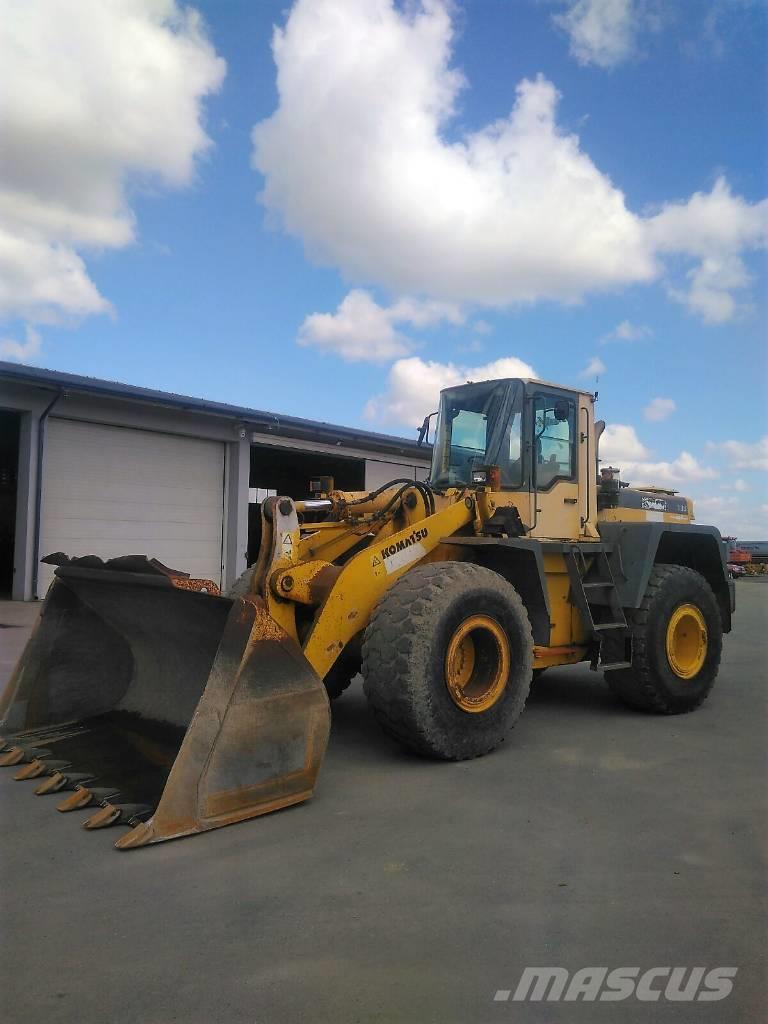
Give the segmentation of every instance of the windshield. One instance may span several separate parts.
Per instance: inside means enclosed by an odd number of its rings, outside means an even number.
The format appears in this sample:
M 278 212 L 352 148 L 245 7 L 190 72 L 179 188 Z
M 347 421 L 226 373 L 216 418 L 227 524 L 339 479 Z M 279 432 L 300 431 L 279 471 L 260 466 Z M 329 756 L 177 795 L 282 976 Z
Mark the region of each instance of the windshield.
M 502 486 L 508 488 L 520 487 L 522 478 L 520 432 L 522 400 L 522 387 L 515 381 L 476 383 L 445 390 L 442 394 L 433 454 L 430 482 L 438 487 L 453 486 L 472 486 L 472 469 L 488 465 L 500 466 Z

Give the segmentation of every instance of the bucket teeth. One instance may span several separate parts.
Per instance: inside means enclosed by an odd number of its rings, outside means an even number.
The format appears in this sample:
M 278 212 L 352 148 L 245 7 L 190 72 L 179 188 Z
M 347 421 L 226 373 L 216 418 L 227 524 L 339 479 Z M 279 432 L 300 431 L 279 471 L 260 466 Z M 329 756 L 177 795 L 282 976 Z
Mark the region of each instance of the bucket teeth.
M 56 770 L 51 773 L 50 778 L 46 780 L 34 790 L 35 795 L 44 795 L 57 792 L 64 790 L 74 789 L 79 785 L 94 781 L 94 776 L 90 773 L 80 772 L 74 773 L 67 771 Z
M 147 820 L 152 815 L 152 810 L 149 806 L 141 804 L 115 804 L 109 801 L 105 801 L 100 809 L 92 815 L 82 825 L 89 830 L 107 827 L 119 823 L 135 825 Z
M 96 812 L 83 822 L 83 827 L 90 830 L 108 827 L 119 822 L 122 816 L 122 812 L 120 807 L 107 802 L 100 807 Z
M 49 768 L 48 763 L 36 757 L 34 760 L 26 764 L 15 773 L 13 777 L 16 781 L 28 780 L 36 778 L 48 772 Z
M 3 753 L 0 757 L 0 766 L 5 767 L 14 766 L 25 761 L 25 754 L 23 748 L 16 746 L 11 748 L 8 752 Z
M 45 795 L 57 792 L 67 787 L 69 778 L 60 771 L 55 771 L 33 791 L 35 795 Z
M 92 788 L 78 784 L 71 796 L 65 799 L 61 804 L 57 805 L 57 810 L 64 812 L 72 811 L 87 807 L 94 802 L 105 802 L 118 795 L 116 790 L 102 787 L 96 788 Z
M 0 755 L 0 767 L 14 766 L 23 762 L 31 762 L 38 758 L 42 758 L 51 753 L 47 750 L 31 747 L 14 746 L 8 751 Z

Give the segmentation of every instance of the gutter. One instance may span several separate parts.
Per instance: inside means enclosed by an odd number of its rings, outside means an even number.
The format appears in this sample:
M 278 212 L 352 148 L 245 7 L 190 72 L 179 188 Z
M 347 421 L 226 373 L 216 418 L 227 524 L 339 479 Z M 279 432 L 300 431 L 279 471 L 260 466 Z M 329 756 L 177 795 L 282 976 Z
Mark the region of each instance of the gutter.
M 45 426 L 49 415 L 64 393 L 62 389 L 60 389 L 39 417 L 37 427 L 37 467 L 35 491 L 35 511 L 33 557 L 32 592 L 32 600 L 39 600 L 38 589 L 40 549 L 41 521 L 43 474 L 44 444 Z

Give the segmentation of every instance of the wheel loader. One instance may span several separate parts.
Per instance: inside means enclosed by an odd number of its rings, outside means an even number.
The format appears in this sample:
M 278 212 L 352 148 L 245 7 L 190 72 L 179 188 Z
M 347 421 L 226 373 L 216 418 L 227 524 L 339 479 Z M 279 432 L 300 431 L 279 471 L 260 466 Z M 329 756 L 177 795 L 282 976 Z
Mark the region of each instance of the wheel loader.
M 617 469 L 599 464 L 599 440 L 605 424 L 594 419 L 595 395 L 537 380 L 503 379 L 451 387 L 440 393 L 429 480 L 398 479 L 367 493 L 341 492 L 327 478 L 312 482 L 307 500 L 273 497 L 262 505 L 262 538 L 257 561 L 227 594 L 143 555 L 116 558 L 48 556 L 57 567 L 41 616 L 0 700 L 1 762 L 64 811 L 89 808 L 85 828 L 127 824 L 115 845 L 125 850 L 226 825 L 300 802 L 312 795 L 330 729 L 330 705 L 359 671 L 373 715 L 388 735 L 418 754 L 445 760 L 471 759 L 499 748 L 522 713 L 532 680 L 548 668 L 588 661 L 622 702 L 640 711 L 673 714 L 691 711 L 705 700 L 717 676 L 723 633 L 730 630 L 734 599 L 724 543 L 715 527 L 694 525 L 692 501 L 661 487 L 625 485 Z

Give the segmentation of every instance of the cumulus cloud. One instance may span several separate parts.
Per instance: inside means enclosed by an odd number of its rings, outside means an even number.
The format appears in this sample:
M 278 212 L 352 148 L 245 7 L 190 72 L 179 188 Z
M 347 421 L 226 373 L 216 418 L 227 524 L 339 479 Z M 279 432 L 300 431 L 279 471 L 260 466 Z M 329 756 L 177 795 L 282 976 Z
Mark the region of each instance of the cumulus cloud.
M 675 484 L 715 478 L 719 475 L 715 469 L 704 465 L 689 452 L 683 451 L 674 459 L 667 461 L 653 461 L 652 453 L 641 441 L 633 426 L 621 424 L 608 424 L 599 442 L 599 456 L 604 465 L 611 464 L 621 469 L 623 479 L 630 480 L 634 485 Z
M 625 460 L 622 467 L 624 478 L 633 477 L 636 485 L 649 484 L 682 484 L 686 482 L 718 478 L 719 474 L 714 468 L 704 465 L 689 452 L 683 451 L 672 461 L 637 461 Z
M 756 502 L 747 503 L 742 496 L 713 496 L 707 492 L 699 496 L 693 492 L 695 518 L 698 522 L 710 524 L 719 528 L 723 536 L 735 536 L 744 540 L 764 538 L 768 527 L 768 504 Z
M 592 64 L 605 69 L 613 68 L 629 58 L 633 54 L 638 17 L 633 0 L 574 0 L 565 12 L 554 16 L 555 23 L 568 34 L 571 53 L 579 63 L 586 65 Z
M 370 400 L 365 407 L 365 417 L 370 420 L 405 426 L 419 426 L 426 415 L 437 408 L 440 389 L 471 381 L 476 382 L 495 379 L 537 376 L 531 366 L 515 357 L 505 357 L 482 366 L 468 367 L 432 361 L 425 361 L 417 357 L 396 360 L 389 372 L 386 392 Z
M 645 407 L 644 412 L 645 418 L 650 421 L 657 422 L 667 419 L 677 408 L 675 401 L 667 398 L 656 397 Z
M 764 248 L 768 245 L 768 199 L 752 204 L 733 194 L 726 180 L 720 176 L 709 193 L 697 192 L 686 201 L 665 204 L 659 212 L 648 220 L 648 234 L 656 251 L 681 253 L 695 259 L 697 264 L 686 273 L 688 287 L 669 289 L 671 297 L 681 302 L 706 322 L 719 323 L 732 319 L 738 311 L 738 303 L 733 293 L 743 291 L 752 281 L 741 254 L 744 250 Z
M 724 442 L 707 442 L 707 450 L 724 455 L 731 466 L 741 469 L 758 470 L 768 470 L 768 436 L 765 436 L 753 443 L 733 440 L 728 440 Z
M 448 0 L 418 0 L 402 5 L 389 0 L 297 0 L 273 39 L 279 101 L 276 111 L 253 130 L 253 165 L 264 176 L 263 201 L 270 214 L 303 243 L 313 260 L 340 268 L 351 281 L 380 284 L 391 291 L 498 308 L 545 299 L 574 303 L 587 294 L 655 280 L 665 270 L 658 255 L 677 254 L 691 270 L 686 288 L 671 287 L 672 298 L 682 298 L 694 313 L 711 322 L 721 322 L 738 311 L 732 293 L 743 288 L 741 252 L 758 244 L 763 207 L 733 195 L 722 178 L 711 193 L 663 207 L 649 218 L 628 210 L 623 193 L 583 150 L 578 137 L 557 123 L 557 88 L 543 76 L 519 82 L 509 114 L 470 133 L 457 130 L 454 117 L 466 79 L 452 64 L 453 29 Z M 633 5 L 619 0 L 571 4 L 572 25 L 625 26 Z M 624 51 L 603 28 L 593 31 L 595 54 L 615 55 Z
M 41 335 L 32 327 L 26 324 L 25 331 L 25 340 L 21 342 L 8 337 L 0 338 L 0 358 L 22 362 L 33 362 L 39 354 L 41 346 Z
M 600 338 L 600 344 L 607 344 L 613 342 L 634 342 L 652 336 L 653 332 L 651 328 L 645 325 L 635 324 L 628 320 L 624 320 L 615 327 Z
M 580 374 L 582 378 L 598 376 L 606 371 L 606 366 L 600 358 L 596 357 L 592 357 Z
M 135 238 L 135 227 L 126 192 L 126 181 L 154 181 L 169 186 L 187 185 L 193 177 L 195 160 L 210 144 L 201 121 L 201 101 L 220 86 L 226 68 L 207 40 L 198 13 L 171 0 L 127 0 L 121 4 L 97 0 L 59 0 L 55 3 L 0 0 L 0 64 L 3 68 L 3 88 L 0 92 L 0 129 L 3 157 L 0 167 L 0 317 L 21 317 L 39 323 L 107 311 L 111 307 L 90 279 L 81 252 L 127 245 Z
M 641 442 L 633 426 L 621 424 L 608 424 L 600 439 L 599 446 L 600 459 L 607 464 L 616 464 L 621 468 L 624 462 L 641 460 L 649 458 L 650 452 Z
M 391 0 L 297 0 L 283 29 L 276 29 L 273 42 L 279 100 L 277 111 L 253 130 L 253 164 L 265 177 L 263 201 L 291 233 L 302 237 L 312 257 L 340 268 L 353 280 L 378 282 L 396 294 L 407 292 L 492 306 L 550 298 L 574 302 L 586 292 L 652 279 L 656 270 L 641 220 L 628 210 L 622 193 L 580 147 L 578 138 L 557 126 L 558 92 L 543 76 L 519 83 L 511 113 L 478 131 L 450 140 L 450 123 L 465 79 L 450 63 L 453 32 L 448 6 L 440 0 L 396 6 Z
M 464 317 L 459 307 L 452 303 L 402 298 L 387 308 L 380 306 L 366 290 L 356 289 L 349 292 L 339 305 L 335 314 L 314 313 L 306 317 L 300 329 L 298 341 L 300 345 L 317 347 L 327 351 L 333 351 L 349 361 L 385 361 L 405 354 L 412 349 L 412 342 L 395 328 L 395 324 L 409 324 L 416 328 L 432 326 L 442 321 L 458 324 L 463 323 Z

